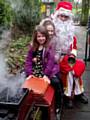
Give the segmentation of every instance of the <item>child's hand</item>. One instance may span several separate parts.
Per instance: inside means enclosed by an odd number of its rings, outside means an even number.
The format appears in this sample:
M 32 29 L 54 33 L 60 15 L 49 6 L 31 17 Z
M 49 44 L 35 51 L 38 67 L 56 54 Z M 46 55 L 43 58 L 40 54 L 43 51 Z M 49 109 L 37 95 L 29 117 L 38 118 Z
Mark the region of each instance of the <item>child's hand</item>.
M 36 63 L 37 62 L 37 58 L 35 56 L 35 59 L 34 57 L 32 61 Z
M 49 78 L 45 75 L 43 77 L 44 81 L 48 82 L 50 85 L 50 81 Z
M 33 77 L 35 76 L 32 75 L 30 75 L 25 79 L 28 80 Z

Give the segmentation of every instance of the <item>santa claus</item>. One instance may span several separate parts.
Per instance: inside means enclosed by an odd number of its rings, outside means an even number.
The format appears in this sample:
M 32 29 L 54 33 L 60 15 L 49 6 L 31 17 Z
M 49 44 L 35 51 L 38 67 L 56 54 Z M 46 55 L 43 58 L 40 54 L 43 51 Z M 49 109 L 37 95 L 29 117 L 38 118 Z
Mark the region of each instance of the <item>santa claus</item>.
M 65 54 L 70 53 L 72 48 L 73 48 L 73 51 L 75 55 L 77 54 L 76 49 L 77 49 L 76 44 L 76 39 L 74 35 L 74 27 L 72 19 L 73 14 L 72 13 L 72 4 L 69 2 L 62 2 L 58 3 L 58 4 L 56 8 L 56 10 L 53 16 L 53 20 L 55 27 L 57 36 L 59 40 L 58 41 L 57 52 L 59 47 L 60 47 L 59 51 L 59 55 L 61 54 Z
M 83 103 L 88 103 L 88 99 L 85 97 L 84 93 L 83 82 L 81 77 L 85 69 L 85 65 L 83 61 L 76 58 L 77 56 L 77 40 L 75 35 L 74 34 L 74 27 L 72 19 L 73 16 L 72 11 L 72 4 L 69 2 L 64 2 L 62 1 L 57 4 L 56 10 L 52 17 L 53 22 L 54 22 L 56 33 L 58 39 L 57 40 L 57 44 L 56 48 L 57 56 L 60 61 L 61 78 L 63 83 L 64 89 L 64 94 L 67 101 L 66 103 L 67 107 L 72 108 L 73 106 L 73 99 L 71 99 L 75 97 L 77 98 Z

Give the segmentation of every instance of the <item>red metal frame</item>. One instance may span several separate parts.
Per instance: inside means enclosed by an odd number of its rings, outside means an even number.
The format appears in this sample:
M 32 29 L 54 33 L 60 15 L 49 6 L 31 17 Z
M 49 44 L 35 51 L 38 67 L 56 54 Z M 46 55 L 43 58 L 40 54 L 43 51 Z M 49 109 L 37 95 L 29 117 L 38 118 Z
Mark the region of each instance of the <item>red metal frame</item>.
M 47 120 L 55 120 L 56 119 L 55 110 L 55 98 L 54 93 L 55 93 L 53 88 L 50 86 L 49 86 L 46 91 L 44 95 L 35 94 L 33 91 L 30 91 L 24 100 L 19 110 L 18 116 L 18 120 L 26 120 L 27 119 L 27 115 L 30 110 L 31 107 L 34 107 L 32 106 L 34 103 L 35 106 L 40 107 L 47 107 L 48 112 L 48 116 Z
M 29 92 L 27 96 L 25 98 L 21 106 L 20 107 L 18 114 L 18 120 L 26 120 L 26 117 L 30 108 L 32 107 L 34 99 L 32 95 L 32 92 Z

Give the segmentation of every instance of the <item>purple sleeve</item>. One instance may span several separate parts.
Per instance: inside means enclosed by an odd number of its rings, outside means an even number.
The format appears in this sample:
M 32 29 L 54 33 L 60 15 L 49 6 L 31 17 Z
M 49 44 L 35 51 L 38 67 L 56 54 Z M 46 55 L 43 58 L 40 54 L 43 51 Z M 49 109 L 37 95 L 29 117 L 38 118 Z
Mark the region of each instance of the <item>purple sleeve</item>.
M 30 48 L 30 51 L 29 49 L 28 54 L 26 58 L 25 65 L 25 71 L 27 75 L 27 76 L 32 74 L 32 51 L 33 53 L 32 48 Z
M 50 76 L 52 72 L 52 70 L 54 66 L 54 61 L 55 63 L 54 59 L 53 50 L 52 49 L 48 49 L 47 54 L 45 57 L 46 57 L 45 60 L 47 58 L 46 62 L 47 60 L 46 65 L 44 72 L 45 75 Z

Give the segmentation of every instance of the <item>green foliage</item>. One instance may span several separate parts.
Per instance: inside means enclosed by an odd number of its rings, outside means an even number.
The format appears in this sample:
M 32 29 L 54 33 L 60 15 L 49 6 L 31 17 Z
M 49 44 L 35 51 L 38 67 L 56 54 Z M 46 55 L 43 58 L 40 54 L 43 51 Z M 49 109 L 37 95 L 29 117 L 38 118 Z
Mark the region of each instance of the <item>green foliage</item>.
M 19 0 L 20 3 L 18 7 L 18 10 L 15 11 L 15 25 L 16 23 L 19 27 L 21 29 L 25 31 L 27 31 L 31 32 L 34 26 L 38 23 L 39 23 L 40 19 L 40 3 L 36 1 L 38 0 Z
M 29 31 L 31 32 L 34 26 L 38 23 L 39 23 L 41 15 L 40 12 L 40 4 L 42 3 L 38 2 L 36 1 L 38 0 L 0 0 L 0 27 L 1 25 L 4 26 L 2 25 L 8 26 L 12 25 L 12 23 L 16 24 L 20 29 L 25 31 Z
M 89 8 L 90 0 L 82 0 L 82 9 L 81 20 L 80 24 L 81 22 L 81 25 L 86 26 L 87 24 L 89 14 L 89 10 L 90 6 Z
M 4 21 L 3 22 L 4 11 L 4 6 L 2 2 L 0 0 L 0 26 Z
M 7 26 L 13 25 L 12 26 L 12 36 L 18 39 L 13 39 L 8 46 L 7 50 L 4 52 L 6 52 L 7 60 L 6 60 L 9 67 L 9 72 L 13 73 L 17 73 L 18 70 L 22 70 L 24 66 L 25 59 L 28 49 L 27 47 L 31 39 L 31 37 L 29 36 L 24 36 L 29 34 L 26 33 L 32 33 L 33 29 L 34 26 L 39 23 L 41 15 L 40 10 L 40 2 L 37 2 L 37 0 L 0 0 L 0 24 Z
M 28 50 L 28 46 L 31 40 L 31 37 L 29 36 L 24 36 L 15 40 L 12 40 L 9 45 L 8 49 L 6 51 L 7 60 L 6 60 L 9 67 L 9 72 L 12 73 L 17 73 L 18 71 L 19 69 L 19 71 L 23 69 L 25 60 Z
M 0 0 L 0 26 L 4 26 L 8 27 L 12 24 L 13 14 L 12 10 L 9 3 L 5 0 Z

